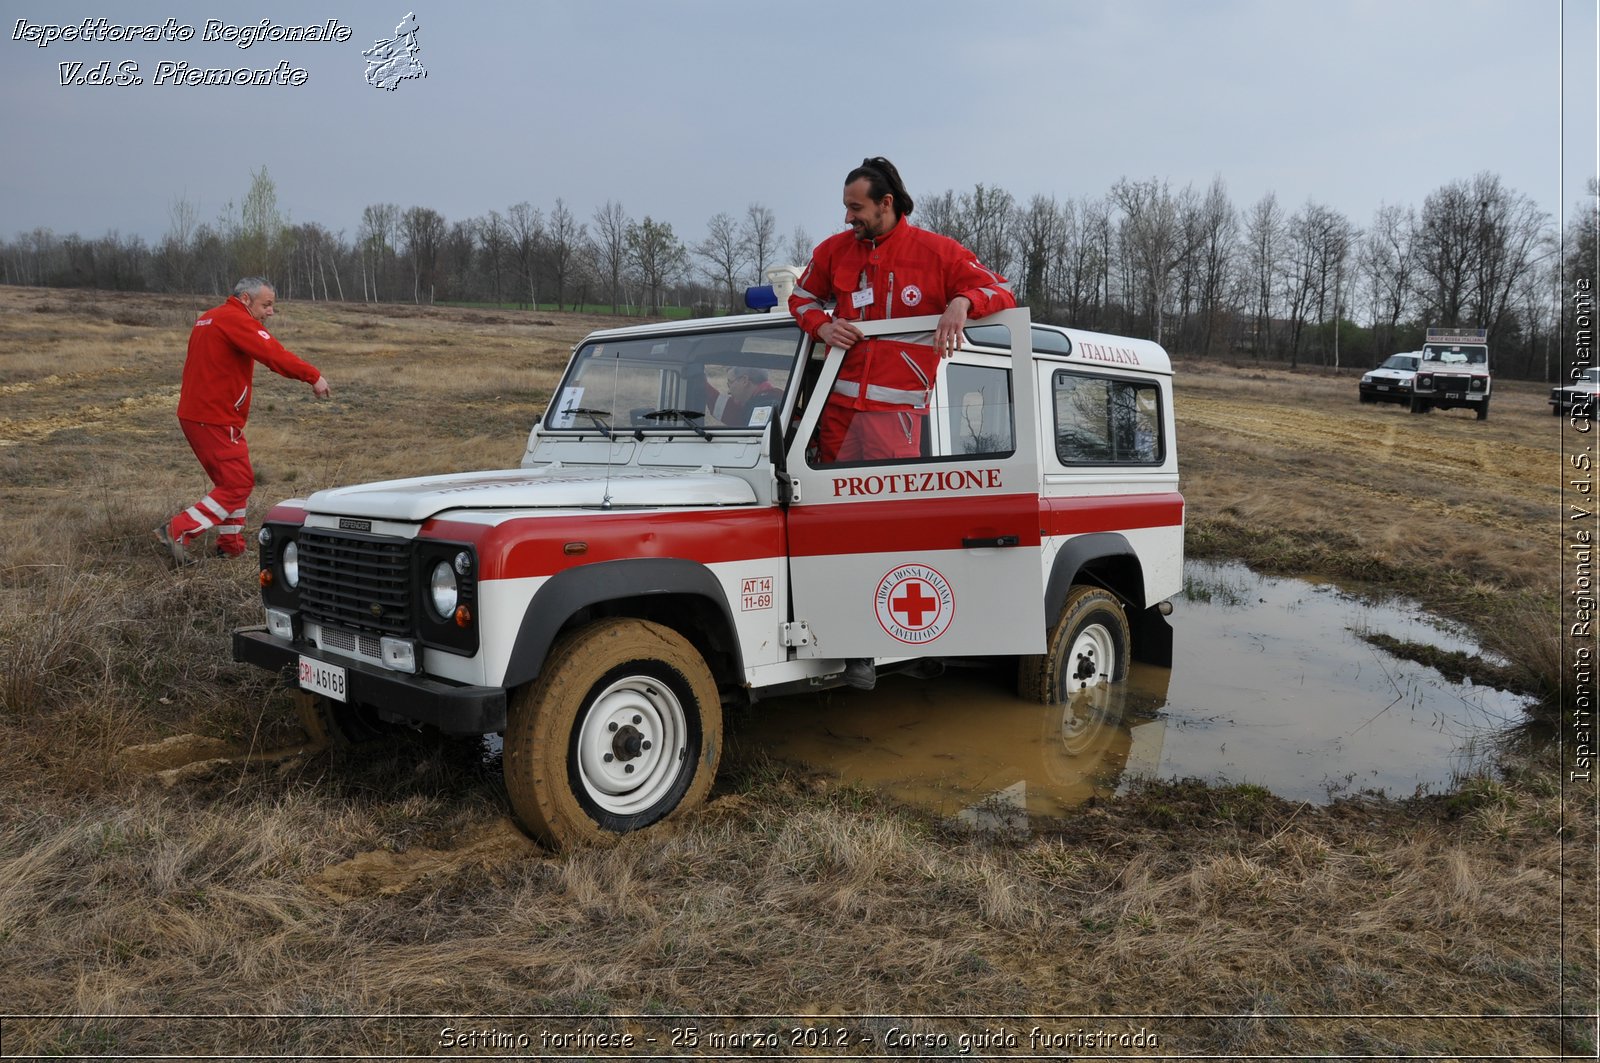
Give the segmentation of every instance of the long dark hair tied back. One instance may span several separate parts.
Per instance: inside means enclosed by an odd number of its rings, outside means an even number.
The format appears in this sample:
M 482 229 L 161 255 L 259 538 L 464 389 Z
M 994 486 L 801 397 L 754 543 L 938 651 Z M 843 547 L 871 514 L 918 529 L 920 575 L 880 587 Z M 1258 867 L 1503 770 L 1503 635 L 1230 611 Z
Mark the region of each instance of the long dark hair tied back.
M 882 156 L 864 158 L 861 165 L 850 171 L 844 182 L 847 186 L 862 177 L 869 181 L 869 195 L 874 201 L 879 200 L 885 195 L 892 195 L 897 218 L 911 215 L 914 206 L 912 198 L 906 190 L 897 169 L 892 162 Z

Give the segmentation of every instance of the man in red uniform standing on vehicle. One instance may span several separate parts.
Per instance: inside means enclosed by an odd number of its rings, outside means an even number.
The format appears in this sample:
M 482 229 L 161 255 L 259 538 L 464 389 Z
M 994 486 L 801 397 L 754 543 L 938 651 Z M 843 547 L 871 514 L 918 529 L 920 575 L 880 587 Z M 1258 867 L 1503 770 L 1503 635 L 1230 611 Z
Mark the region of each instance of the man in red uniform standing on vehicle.
M 230 300 L 204 313 L 195 323 L 190 335 L 177 412 L 184 435 L 214 486 L 206 496 L 156 529 L 154 535 L 180 565 L 190 560 L 185 547 L 213 527 L 217 528 L 216 554 L 235 558 L 247 552 L 243 532 L 247 505 L 255 480 L 243 430 L 249 415 L 254 366 L 257 360 L 280 375 L 310 383 L 317 398 L 328 398 L 331 387 L 318 369 L 289 351 L 264 328 L 267 320 L 275 314 L 275 291 L 262 277 L 240 279 Z
M 803 330 L 820 341 L 846 350 L 844 361 L 818 424 L 818 456 L 821 463 L 916 457 L 939 362 L 961 346 L 966 321 L 1017 305 L 1008 281 L 984 266 L 959 242 L 908 223 L 914 204 L 892 162 L 873 156 L 846 175 L 843 198 L 848 228 L 819 244 L 789 300 L 789 309 Z M 927 315 L 941 313 L 931 345 L 864 339 L 854 322 Z M 826 306 L 831 300 L 837 305 L 831 317 Z

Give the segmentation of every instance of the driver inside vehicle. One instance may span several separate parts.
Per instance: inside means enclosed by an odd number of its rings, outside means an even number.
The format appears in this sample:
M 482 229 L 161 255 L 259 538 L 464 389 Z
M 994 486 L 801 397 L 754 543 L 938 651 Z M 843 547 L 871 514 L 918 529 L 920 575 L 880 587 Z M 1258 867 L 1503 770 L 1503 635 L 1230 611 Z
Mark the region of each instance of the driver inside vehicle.
M 708 384 L 707 412 L 727 427 L 762 427 L 770 421 L 783 396 L 782 390 L 772 384 L 767 370 L 757 367 L 733 366 L 728 369 L 725 379 L 727 394 L 722 394 Z

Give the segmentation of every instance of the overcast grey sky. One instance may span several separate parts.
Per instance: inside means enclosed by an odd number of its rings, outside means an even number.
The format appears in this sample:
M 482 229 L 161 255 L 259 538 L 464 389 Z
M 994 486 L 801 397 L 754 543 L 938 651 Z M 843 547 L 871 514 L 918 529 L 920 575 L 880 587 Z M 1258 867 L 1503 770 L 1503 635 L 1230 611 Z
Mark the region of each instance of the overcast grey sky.
M 683 239 L 698 240 L 710 215 L 760 202 L 774 210 L 783 239 L 800 225 L 816 240 L 841 227 L 842 175 L 868 153 L 893 158 L 914 196 L 993 184 L 1017 195 L 1102 196 L 1119 177 L 1204 186 L 1219 176 L 1241 210 L 1271 191 L 1290 211 L 1314 198 L 1365 226 L 1382 203 L 1418 206 L 1438 186 L 1488 169 L 1551 213 L 1570 212 L 1596 166 L 1596 0 L 1021 0 L 759 4 L 729 0 L 269 2 L 263 4 L 0 2 L 0 237 L 38 226 L 95 237 L 111 229 L 159 239 L 175 198 L 188 198 L 206 221 L 245 194 L 252 169 L 267 166 L 285 214 L 353 235 L 367 203 L 431 206 L 452 222 L 525 200 L 547 211 L 558 196 L 584 221 L 606 200 L 671 223 Z M 386 36 L 413 10 L 425 76 L 387 92 L 366 84 L 364 50 Z M 194 27 L 192 41 L 94 43 L 27 40 L 35 26 L 108 21 Z M 231 87 L 154 84 L 161 61 L 198 67 L 303 68 L 303 85 Z M 349 41 L 237 44 L 201 39 L 218 13 L 227 24 L 303 26 L 337 18 Z M 61 63 L 137 63 L 141 85 L 62 85 Z

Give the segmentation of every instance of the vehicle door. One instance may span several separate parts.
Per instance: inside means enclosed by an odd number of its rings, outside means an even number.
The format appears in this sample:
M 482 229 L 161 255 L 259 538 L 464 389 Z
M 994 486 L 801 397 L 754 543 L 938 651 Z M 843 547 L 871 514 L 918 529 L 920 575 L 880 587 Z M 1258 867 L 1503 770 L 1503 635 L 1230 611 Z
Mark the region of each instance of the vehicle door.
M 943 361 L 923 424 L 923 454 L 916 458 L 820 465 L 811 446 L 820 415 L 845 352 L 831 347 L 785 454 L 790 498 L 787 512 L 793 620 L 804 622 L 810 638 L 794 651 L 804 658 L 900 657 L 1037 653 L 1044 649 L 1038 453 L 1028 311 L 1018 308 L 983 319 L 1009 329 L 1010 361 L 999 355 L 958 357 Z M 864 334 L 929 343 L 938 319 L 933 316 L 858 324 Z

